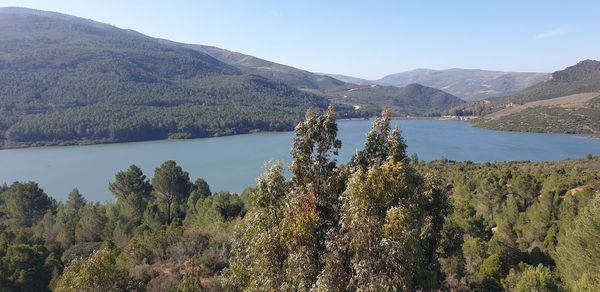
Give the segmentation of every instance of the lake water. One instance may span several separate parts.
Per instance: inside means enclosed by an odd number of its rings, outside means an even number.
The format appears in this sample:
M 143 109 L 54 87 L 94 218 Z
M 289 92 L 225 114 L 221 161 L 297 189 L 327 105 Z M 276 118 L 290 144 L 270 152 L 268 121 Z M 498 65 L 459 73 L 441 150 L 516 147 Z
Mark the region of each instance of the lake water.
M 192 180 L 204 176 L 213 191 L 222 190 L 241 192 L 245 187 L 255 185 L 256 179 L 261 173 L 265 162 L 278 159 L 289 163 L 292 132 L 262 133 L 224 137 L 187 140 L 170 140 L 86 146 L 66 146 L 5 150 L 0 150 L 0 182 L 35 181 L 50 195 L 63 201 L 71 189 L 77 186 L 88 200 L 104 202 L 114 200 L 107 187 L 117 171 L 126 169 L 130 164 L 137 164 L 149 178 L 157 167 L 166 160 L 173 159 L 189 173 Z M 392 123 L 399 125 L 407 142 L 409 154 L 417 153 L 419 158 L 427 161 L 446 157 L 453 160 L 470 160 L 476 162 L 503 160 L 556 160 L 581 157 L 589 154 L 600 155 L 600 139 L 593 139 L 575 135 L 547 134 L 490 131 L 471 127 L 468 123 L 456 121 L 418 120 L 399 120 Z M 342 141 L 342 148 L 338 161 L 347 162 L 354 152 L 362 147 L 366 133 L 370 127 L 370 121 L 339 121 L 339 137 Z

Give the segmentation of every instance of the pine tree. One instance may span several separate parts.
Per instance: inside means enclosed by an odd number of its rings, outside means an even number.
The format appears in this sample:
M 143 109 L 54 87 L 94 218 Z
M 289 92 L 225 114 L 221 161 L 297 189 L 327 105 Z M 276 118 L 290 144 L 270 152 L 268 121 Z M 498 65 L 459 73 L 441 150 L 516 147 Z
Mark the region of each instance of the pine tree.
M 186 172 L 172 160 L 168 160 L 162 164 L 159 168 L 156 168 L 154 176 L 151 183 L 154 189 L 154 193 L 156 200 L 162 203 L 166 209 L 167 220 L 166 224 L 170 224 L 173 217 L 177 215 L 176 212 L 182 203 L 186 201 L 191 189 L 191 184 L 189 180 L 189 174 Z
M 118 172 L 115 176 L 115 180 L 109 183 L 109 189 L 117 199 L 117 204 L 119 207 L 121 212 L 127 219 L 134 220 L 140 220 L 148 204 L 152 201 L 151 192 L 152 188 L 141 169 L 135 165 L 131 165 L 127 170 Z

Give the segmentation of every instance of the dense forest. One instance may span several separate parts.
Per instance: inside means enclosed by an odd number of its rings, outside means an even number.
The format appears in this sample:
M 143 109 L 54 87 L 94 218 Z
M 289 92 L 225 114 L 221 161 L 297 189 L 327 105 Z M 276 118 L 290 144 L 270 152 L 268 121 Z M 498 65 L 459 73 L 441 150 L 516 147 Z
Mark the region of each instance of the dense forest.
M 16 182 L 0 187 L 0 291 L 308 291 L 432 291 L 598 291 L 600 285 L 600 156 L 554 162 L 501 162 L 480 164 L 442 160 L 425 163 L 415 155 L 407 157 L 405 144 L 398 129 L 391 129 L 388 113 L 374 121 L 363 148 L 346 164 L 337 163 L 336 156 L 343 143 L 337 139 L 336 113 L 330 108 L 322 113 L 309 110 L 303 122 L 297 125 L 292 142 L 290 175 L 285 175 L 285 167 L 279 162 L 268 163 L 256 186 L 246 189 L 241 195 L 224 192 L 212 192 L 208 183 L 201 178 L 193 178 L 174 161 L 167 161 L 157 167 L 151 179 L 134 165 L 117 173 L 107 187 L 117 199 L 112 203 L 100 204 L 86 201 L 76 188 L 63 203 L 54 200 L 33 182 Z

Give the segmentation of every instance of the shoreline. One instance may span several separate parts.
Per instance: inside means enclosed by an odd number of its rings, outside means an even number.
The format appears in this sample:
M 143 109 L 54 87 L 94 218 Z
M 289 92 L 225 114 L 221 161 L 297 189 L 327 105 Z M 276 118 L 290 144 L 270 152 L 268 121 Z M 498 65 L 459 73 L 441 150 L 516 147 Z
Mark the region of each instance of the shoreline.
M 166 138 L 124 141 L 112 141 L 104 140 L 92 141 L 88 140 L 76 141 L 58 141 L 45 143 L 41 142 L 41 145 L 24 144 L 10 145 L 0 145 L 0 151 L 5 150 L 14 150 L 32 148 L 63 147 L 76 146 L 90 146 L 97 145 L 118 144 L 144 142 L 174 140 L 186 140 L 212 138 L 234 136 L 262 133 L 292 132 L 293 129 L 281 131 L 267 131 L 256 129 L 243 133 L 199 137 L 177 138 Z M 525 131 L 514 131 L 498 130 L 480 127 L 475 123 L 476 119 L 461 119 L 457 117 L 428 117 L 420 116 L 408 117 L 397 116 L 395 117 L 391 117 L 392 120 L 428 120 L 449 121 L 466 122 L 477 128 L 491 131 L 508 132 L 528 133 L 547 134 L 557 134 L 579 136 L 588 139 L 600 139 L 600 135 L 577 133 L 545 132 Z M 341 122 L 366 121 L 372 121 L 376 116 L 371 117 L 357 118 L 342 118 L 336 119 Z

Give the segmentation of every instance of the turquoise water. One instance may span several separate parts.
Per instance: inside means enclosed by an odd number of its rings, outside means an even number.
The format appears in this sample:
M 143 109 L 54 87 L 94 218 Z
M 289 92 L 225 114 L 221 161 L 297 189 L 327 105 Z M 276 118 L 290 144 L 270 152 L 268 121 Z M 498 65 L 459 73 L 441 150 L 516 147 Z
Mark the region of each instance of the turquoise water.
M 262 133 L 223 137 L 188 140 L 169 140 L 85 146 L 73 146 L 0 150 L 0 182 L 35 180 L 50 195 L 60 200 L 65 199 L 71 188 L 78 187 L 88 200 L 104 202 L 114 200 L 108 189 L 108 182 L 112 180 L 117 171 L 125 169 L 131 164 L 137 164 L 149 178 L 156 167 L 169 158 L 175 160 L 195 179 L 200 176 L 207 180 L 213 191 L 222 190 L 241 192 L 245 187 L 254 185 L 266 161 L 279 159 L 288 162 L 292 136 L 291 132 L 277 133 Z M 454 160 L 470 160 L 476 162 L 503 160 L 556 160 L 581 157 L 589 154 L 600 155 L 600 139 L 592 139 L 580 136 L 555 134 L 543 134 L 490 131 L 471 127 L 469 123 L 454 121 L 419 120 L 399 120 L 392 123 L 399 125 L 407 142 L 409 154 L 415 153 L 423 160 L 431 160 L 445 157 Z M 370 127 L 370 121 L 339 121 L 339 136 L 343 144 L 338 161 L 347 162 L 357 149 L 362 148 L 365 135 Z

